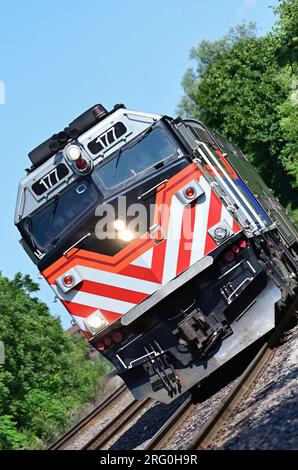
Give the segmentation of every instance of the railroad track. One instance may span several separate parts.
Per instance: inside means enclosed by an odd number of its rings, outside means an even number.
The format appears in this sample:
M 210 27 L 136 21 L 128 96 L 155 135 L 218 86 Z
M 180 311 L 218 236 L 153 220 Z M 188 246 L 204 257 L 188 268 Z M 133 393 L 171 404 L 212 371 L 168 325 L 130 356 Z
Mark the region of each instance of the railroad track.
M 93 423 L 97 420 L 99 415 L 107 408 L 112 405 L 113 402 L 121 397 L 127 390 L 126 386 L 122 385 L 117 389 L 95 408 L 85 417 L 81 420 L 67 432 L 64 434 L 46 449 L 49 450 L 61 450 L 65 448 L 69 442 L 71 442 L 75 436 L 79 434 L 88 427 L 92 426 Z
M 238 405 L 246 396 L 250 394 L 253 384 L 270 362 L 275 353 L 274 349 L 293 316 L 298 310 L 298 298 L 296 298 L 283 319 L 274 330 L 269 338 L 249 365 L 237 381 L 220 405 L 211 416 L 206 423 L 194 438 L 189 447 L 189 450 L 196 450 L 205 449 L 209 447 L 218 431 L 225 425 L 233 420 L 233 415 Z M 182 423 L 198 408 L 199 404 L 193 404 L 191 396 L 189 397 L 153 437 L 146 446 L 144 450 L 158 450 L 165 449 L 167 444 L 175 431 L 180 428 Z
M 111 421 L 97 434 L 88 442 L 80 450 L 99 450 L 103 448 L 115 435 L 135 418 L 139 415 L 140 412 L 144 407 L 149 406 L 154 403 L 154 400 L 150 398 L 146 398 L 146 399 L 142 401 L 134 400 L 124 409 Z
M 219 430 L 233 421 L 233 416 L 239 405 L 251 392 L 253 386 L 272 359 L 275 353 L 275 349 L 283 333 L 287 327 L 293 315 L 297 313 L 298 299 L 296 298 L 284 318 L 275 329 L 269 339 L 262 347 L 256 356 L 249 365 L 222 402 L 220 406 L 216 409 L 214 413 L 195 437 L 189 448 L 191 450 L 196 450 L 207 449 L 212 443 Z
M 297 313 L 298 303 L 297 297 L 283 319 L 275 329 L 270 337 L 249 365 L 211 417 L 195 437 L 188 448 L 192 450 L 208 448 L 219 430 L 228 422 L 232 420 L 232 416 L 239 403 L 249 394 L 254 382 L 266 367 L 274 355 L 274 349 L 293 315 Z M 128 424 L 136 418 L 143 408 L 151 405 L 154 401 L 149 398 L 142 401 L 133 400 L 114 418 L 110 421 L 80 449 L 84 450 L 98 450 L 104 447 Z M 201 404 L 193 404 L 192 397 L 188 397 L 185 401 L 153 437 L 146 446 L 144 450 L 153 450 L 164 449 L 171 436 L 192 413 L 196 411 Z M 128 389 L 123 385 L 107 398 L 69 431 L 51 445 L 47 450 L 62 450 L 77 435 L 93 424 L 98 419 L 99 415 L 124 393 Z
M 151 450 L 160 450 L 164 449 L 166 444 L 174 430 L 179 428 L 180 425 L 194 409 L 197 406 L 192 403 L 192 397 L 188 397 L 170 418 L 165 423 L 160 429 L 153 437 L 146 446 L 144 450 L 148 451 Z

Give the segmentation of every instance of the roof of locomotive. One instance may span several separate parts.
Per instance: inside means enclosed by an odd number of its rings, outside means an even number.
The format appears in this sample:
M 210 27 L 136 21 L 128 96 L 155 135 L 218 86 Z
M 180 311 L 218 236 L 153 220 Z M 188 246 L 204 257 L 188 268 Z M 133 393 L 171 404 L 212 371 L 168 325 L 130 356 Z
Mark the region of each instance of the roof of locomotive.
M 67 147 L 71 144 L 78 144 L 92 161 L 94 166 L 98 165 L 103 160 L 125 144 L 140 134 L 154 123 L 161 119 L 162 115 L 131 110 L 121 107 L 110 113 L 99 122 L 83 133 L 75 140 L 68 140 Z M 18 192 L 15 213 L 14 223 L 17 224 L 25 217 L 29 215 L 49 200 L 53 198 L 74 181 L 82 176 L 76 173 L 73 168 L 66 155 L 64 148 L 48 158 L 45 162 L 30 171 L 20 182 Z M 41 195 L 37 195 L 32 188 L 33 185 L 63 163 L 67 170 L 67 174 L 56 184 Z M 98 152 L 90 151 L 90 143 L 94 142 L 112 128 L 119 123 L 123 123 L 122 128 L 126 130 L 119 138 L 115 138 L 114 141 Z

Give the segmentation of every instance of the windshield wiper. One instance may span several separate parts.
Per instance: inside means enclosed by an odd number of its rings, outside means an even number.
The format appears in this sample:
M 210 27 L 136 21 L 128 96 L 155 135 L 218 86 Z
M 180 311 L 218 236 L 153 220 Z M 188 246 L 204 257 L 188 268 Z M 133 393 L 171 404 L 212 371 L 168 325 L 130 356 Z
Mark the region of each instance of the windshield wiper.
M 115 177 L 117 170 L 118 165 L 120 158 L 121 155 L 123 150 L 123 147 L 121 147 L 118 152 L 117 158 L 116 160 L 115 167 L 113 175 L 113 177 Z
M 125 151 L 136 145 L 138 143 L 146 136 L 150 133 L 155 125 L 155 123 L 154 123 L 148 127 L 141 135 L 136 141 L 134 141 L 129 145 L 125 148 Z M 122 146 L 119 150 L 116 161 L 114 170 L 113 177 L 115 177 L 117 170 L 120 158 L 120 155 L 121 157 L 123 151 L 123 147 Z
M 54 198 L 54 203 L 53 201 L 54 206 L 52 211 L 51 222 L 52 224 L 58 207 L 58 205 L 60 198 L 60 194 L 57 194 Z

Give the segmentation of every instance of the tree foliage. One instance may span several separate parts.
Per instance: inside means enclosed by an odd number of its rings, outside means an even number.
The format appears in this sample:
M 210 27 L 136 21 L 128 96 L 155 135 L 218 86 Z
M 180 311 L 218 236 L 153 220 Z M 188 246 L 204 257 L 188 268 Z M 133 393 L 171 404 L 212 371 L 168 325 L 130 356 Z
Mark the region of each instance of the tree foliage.
M 281 34 L 285 20 L 285 15 L 281 18 L 277 29 L 263 37 L 257 37 L 255 24 L 237 26 L 221 39 L 215 42 L 203 41 L 196 47 L 191 50 L 191 59 L 195 61 L 195 66 L 186 72 L 182 84 L 185 94 L 180 103 L 178 110 L 182 116 L 193 116 L 224 135 L 230 140 L 240 146 L 284 205 L 292 204 L 295 208 L 298 204 L 298 197 L 295 188 L 297 173 L 297 161 L 292 149 L 297 147 L 297 133 L 295 137 L 295 120 L 291 118 L 293 111 L 289 102 L 289 83 L 284 76 L 285 72 L 276 64 L 275 55 L 277 47 L 282 45 Z M 287 24 L 288 31 L 284 38 L 292 35 L 294 24 L 289 20 Z M 283 7 L 288 3 L 296 9 L 298 0 L 284 0 Z M 292 130 L 287 129 L 290 120 Z M 291 146 L 287 145 L 292 138 Z
M 50 315 L 46 305 L 29 294 L 38 290 L 38 285 L 31 280 L 29 276 L 22 276 L 18 273 L 12 281 L 0 275 L 0 339 L 5 343 L 5 364 L 0 367 L 0 449 L 17 449 L 42 446 L 42 441 L 55 435 L 58 428 L 62 429 L 69 421 L 73 409 L 93 398 L 98 390 L 101 376 L 105 373 L 107 367 L 105 362 L 94 363 L 88 358 L 86 344 L 83 339 L 69 337 L 63 330 L 59 320 Z
M 277 61 L 280 66 L 283 67 L 282 78 L 288 89 L 288 96 L 284 103 L 279 107 L 281 129 L 285 140 L 285 144 L 282 149 L 281 156 L 282 162 L 286 170 L 293 177 L 293 184 L 296 189 L 298 188 L 298 0 L 282 0 L 275 10 L 279 17 L 275 29 L 279 46 L 276 51 Z
M 289 74 L 289 72 L 284 72 L 283 77 L 284 80 L 287 84 L 290 91 L 287 98 L 279 108 L 280 122 L 281 129 L 285 140 L 285 143 L 281 151 L 281 160 L 285 170 L 293 177 L 293 186 L 298 190 L 298 80 Z
M 277 15 L 277 19 L 276 24 L 274 28 L 274 32 L 277 38 L 278 44 L 280 47 L 290 45 L 288 46 L 297 47 L 298 25 L 298 4 L 297 0 L 279 0 L 279 5 L 275 9 L 275 14 Z

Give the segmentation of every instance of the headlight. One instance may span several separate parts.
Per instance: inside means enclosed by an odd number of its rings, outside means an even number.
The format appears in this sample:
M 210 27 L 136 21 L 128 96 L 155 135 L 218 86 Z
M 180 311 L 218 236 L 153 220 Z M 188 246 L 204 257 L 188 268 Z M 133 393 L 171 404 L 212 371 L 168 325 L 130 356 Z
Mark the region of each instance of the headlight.
M 132 240 L 134 237 L 134 236 L 133 232 L 126 228 L 126 224 L 125 224 L 124 220 L 120 219 L 116 219 L 113 224 L 114 228 L 117 230 L 119 239 L 120 239 L 127 242 Z
M 81 156 L 81 151 L 79 147 L 75 145 L 72 145 L 67 148 L 67 154 L 70 160 L 74 161 L 78 160 Z
M 214 236 L 216 239 L 217 240 L 222 240 L 226 238 L 228 234 L 227 228 L 226 228 L 222 226 L 218 226 L 214 231 Z
M 100 331 L 108 325 L 108 323 L 104 316 L 103 316 L 99 310 L 97 310 L 85 319 L 85 323 L 88 329 L 93 333 Z
M 124 241 L 131 241 L 134 237 L 134 235 L 130 230 L 126 229 L 125 230 L 119 231 L 119 238 Z
M 118 231 L 124 231 L 126 229 L 126 225 L 124 221 L 121 219 L 116 219 L 113 224 L 114 228 Z

